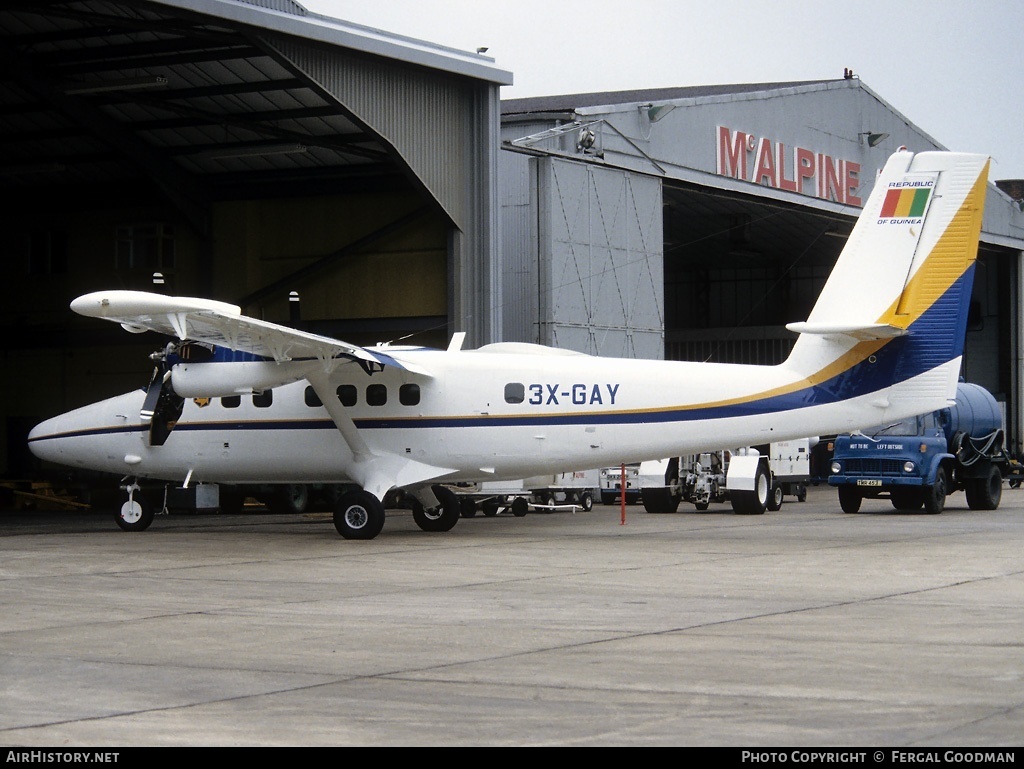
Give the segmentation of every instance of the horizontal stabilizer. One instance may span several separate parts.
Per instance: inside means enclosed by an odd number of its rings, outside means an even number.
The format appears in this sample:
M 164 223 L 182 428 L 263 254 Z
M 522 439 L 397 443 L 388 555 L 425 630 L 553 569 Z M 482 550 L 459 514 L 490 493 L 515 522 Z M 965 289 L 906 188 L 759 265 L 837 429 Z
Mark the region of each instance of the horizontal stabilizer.
M 840 335 L 851 337 L 859 341 L 865 341 L 895 338 L 907 334 L 907 330 L 893 325 L 877 323 L 860 325 L 844 324 L 830 324 L 803 322 L 786 324 L 787 329 L 796 333 L 825 336 Z

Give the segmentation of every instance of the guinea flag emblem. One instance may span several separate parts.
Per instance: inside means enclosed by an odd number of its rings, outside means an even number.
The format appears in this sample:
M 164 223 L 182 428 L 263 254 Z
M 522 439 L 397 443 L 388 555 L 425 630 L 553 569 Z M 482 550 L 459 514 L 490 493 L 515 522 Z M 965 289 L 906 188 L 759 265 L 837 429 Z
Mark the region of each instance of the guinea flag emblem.
M 922 217 L 926 211 L 934 183 L 931 179 L 920 181 L 908 181 L 896 182 L 887 190 L 880 214 L 881 219 L 904 218 L 912 219 Z

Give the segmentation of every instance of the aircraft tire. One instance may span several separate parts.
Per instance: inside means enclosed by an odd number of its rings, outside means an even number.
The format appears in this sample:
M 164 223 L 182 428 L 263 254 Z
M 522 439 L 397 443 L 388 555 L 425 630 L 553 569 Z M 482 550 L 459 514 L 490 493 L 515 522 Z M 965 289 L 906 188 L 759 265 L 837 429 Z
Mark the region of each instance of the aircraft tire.
M 306 512 L 309 505 L 309 490 L 307 486 L 300 484 L 284 484 L 274 489 L 269 498 L 267 505 L 271 512 L 277 514 L 300 514 Z
M 122 530 L 131 532 L 136 531 L 144 531 L 150 526 L 154 518 L 154 510 L 152 504 L 140 493 L 136 493 L 130 501 L 126 500 L 115 512 L 115 521 Z
M 338 532 L 343 538 L 351 540 L 370 540 L 376 537 L 383 528 L 385 517 L 384 506 L 374 495 L 364 490 L 358 490 L 345 493 L 339 501 L 333 515 L 334 525 Z
M 429 532 L 445 532 L 451 530 L 461 517 L 461 505 L 455 493 L 442 486 L 433 486 L 432 490 L 440 503 L 438 507 L 427 510 L 421 505 L 416 505 L 413 510 L 414 521 L 421 530 Z

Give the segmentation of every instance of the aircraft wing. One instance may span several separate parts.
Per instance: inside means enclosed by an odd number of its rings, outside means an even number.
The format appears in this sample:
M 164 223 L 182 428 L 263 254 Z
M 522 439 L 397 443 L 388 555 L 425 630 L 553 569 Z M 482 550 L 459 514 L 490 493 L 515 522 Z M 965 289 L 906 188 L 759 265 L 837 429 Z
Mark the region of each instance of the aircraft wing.
M 124 290 L 109 290 L 90 293 L 77 298 L 71 304 L 71 309 L 80 315 L 118 322 L 129 332 L 140 333 L 149 330 L 184 340 L 188 339 L 246 352 L 277 361 L 312 359 L 330 360 L 341 357 L 357 361 L 363 365 L 392 366 L 409 370 L 414 369 L 383 352 L 378 352 L 330 338 L 242 315 L 240 307 L 219 301 L 190 297 L 174 297 L 148 292 Z

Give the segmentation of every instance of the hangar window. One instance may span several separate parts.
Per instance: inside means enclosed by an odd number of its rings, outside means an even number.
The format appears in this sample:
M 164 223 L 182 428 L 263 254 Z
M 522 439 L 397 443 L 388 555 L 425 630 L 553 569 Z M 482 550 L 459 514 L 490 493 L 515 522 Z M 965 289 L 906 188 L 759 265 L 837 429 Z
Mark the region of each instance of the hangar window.
M 160 270 L 172 270 L 175 265 L 175 246 L 172 226 L 160 223 L 120 225 L 116 228 L 115 263 L 116 270 L 143 270 L 147 271 Z
M 412 406 L 419 404 L 420 400 L 420 389 L 419 384 L 403 384 L 399 390 L 399 397 L 401 405 Z
M 221 399 L 222 405 L 225 408 L 239 408 L 241 401 L 241 397 L 238 395 L 234 395 L 232 396 L 226 396 Z
M 355 386 L 351 385 L 340 385 L 337 389 L 337 395 L 342 405 L 346 407 L 351 407 L 355 405 L 357 401 L 357 390 Z
M 273 389 L 268 389 L 262 392 L 253 392 L 253 405 L 259 408 L 267 408 L 271 406 L 273 402 Z
M 387 400 L 387 389 L 385 385 L 379 384 L 372 384 L 367 386 L 366 391 L 366 401 L 369 406 L 382 406 L 386 404 Z
M 305 404 L 309 407 L 318 407 L 322 406 L 322 402 L 316 393 L 312 386 L 306 386 L 304 393 L 304 398 Z
M 525 398 L 525 386 L 521 383 L 509 383 L 505 385 L 504 392 L 505 403 L 514 404 L 522 403 Z
M 67 232 L 63 230 L 33 230 L 30 236 L 28 271 L 30 275 L 44 275 L 65 274 L 67 270 L 68 258 Z

